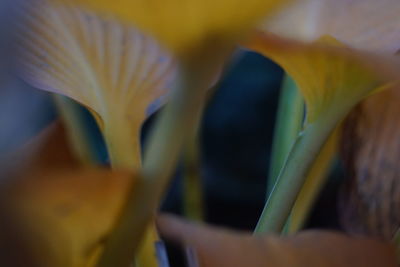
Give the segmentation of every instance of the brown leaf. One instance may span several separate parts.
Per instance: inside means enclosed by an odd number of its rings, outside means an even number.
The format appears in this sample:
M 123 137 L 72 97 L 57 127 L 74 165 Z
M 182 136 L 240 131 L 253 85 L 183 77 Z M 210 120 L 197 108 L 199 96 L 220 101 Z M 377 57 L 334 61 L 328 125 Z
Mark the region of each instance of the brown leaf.
M 304 232 L 291 237 L 281 238 L 274 236 L 254 236 L 248 233 L 230 231 L 225 229 L 199 225 L 189 223 L 169 215 L 161 215 L 158 220 L 159 230 L 164 237 L 193 249 L 201 267 L 217 266 L 221 267 L 228 266 L 232 267 L 251 266 L 280 267 L 288 266 L 295 267 L 329 267 L 362 266 L 367 267 L 396 266 L 394 249 L 388 244 L 369 239 L 353 238 L 337 233 L 318 231 Z
M 346 167 L 346 184 L 341 199 L 340 211 L 343 224 L 348 232 L 358 234 L 371 235 L 391 239 L 400 226 L 400 166 L 398 162 L 400 155 L 400 96 L 396 89 L 392 89 L 373 95 L 360 104 L 348 117 L 343 128 L 341 153 Z

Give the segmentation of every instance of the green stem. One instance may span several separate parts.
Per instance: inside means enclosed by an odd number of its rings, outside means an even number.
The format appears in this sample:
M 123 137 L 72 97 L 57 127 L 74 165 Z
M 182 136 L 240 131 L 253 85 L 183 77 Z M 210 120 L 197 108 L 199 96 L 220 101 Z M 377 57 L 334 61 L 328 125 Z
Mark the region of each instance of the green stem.
M 171 102 L 167 104 L 150 136 L 145 156 L 144 165 L 142 176 L 137 182 L 130 192 L 125 206 L 115 227 L 106 243 L 104 252 L 99 261 L 98 267 L 122 267 L 129 266 L 135 251 L 143 235 L 143 231 L 157 210 L 165 189 L 175 168 L 182 146 L 186 141 L 188 134 L 192 133 L 198 122 L 205 101 L 206 91 L 215 77 L 216 72 L 220 66 L 219 61 L 211 61 L 217 59 L 214 57 L 200 57 L 196 60 L 182 65 L 182 78 L 178 85 L 177 89 L 173 94 Z
M 304 225 L 308 218 L 308 216 L 321 190 L 325 184 L 329 176 L 329 172 L 334 161 L 337 152 L 338 138 L 338 128 L 331 135 L 328 140 L 324 145 L 320 153 L 319 153 L 310 170 L 293 207 L 290 216 L 287 220 L 283 234 L 291 234 L 300 230 Z
M 140 123 L 135 121 L 123 121 L 124 116 L 112 116 L 116 119 L 106 119 L 104 123 L 104 128 L 103 132 L 111 164 L 113 169 L 139 170 L 141 167 L 141 159 L 139 133 Z M 146 229 L 142 230 L 146 233 L 140 243 L 135 256 L 130 259 L 131 264 L 134 260 L 136 267 L 154 267 L 158 266 L 155 243 L 158 239 L 157 231 L 154 224 L 150 224 Z
M 351 107 L 342 106 L 336 109 L 332 109 L 330 114 L 320 114 L 319 119 L 311 124 L 305 126 L 304 130 L 297 139 L 284 166 L 265 206 L 254 233 L 279 233 L 281 232 L 302 187 L 306 179 L 309 170 L 322 147 L 337 124 L 344 116 Z
M 304 101 L 294 81 L 290 76 L 286 75 L 284 79 L 279 100 L 278 108 L 275 127 L 274 134 L 269 171 L 267 191 L 267 198 L 270 193 L 274 185 L 296 139 L 302 127 L 304 118 Z
M 192 220 L 198 221 L 202 221 L 204 217 L 203 210 L 203 194 L 200 164 L 199 161 L 199 143 L 198 134 L 194 134 L 192 140 L 188 142 L 187 148 L 185 154 L 184 163 L 183 188 L 183 195 L 184 213 L 186 217 Z

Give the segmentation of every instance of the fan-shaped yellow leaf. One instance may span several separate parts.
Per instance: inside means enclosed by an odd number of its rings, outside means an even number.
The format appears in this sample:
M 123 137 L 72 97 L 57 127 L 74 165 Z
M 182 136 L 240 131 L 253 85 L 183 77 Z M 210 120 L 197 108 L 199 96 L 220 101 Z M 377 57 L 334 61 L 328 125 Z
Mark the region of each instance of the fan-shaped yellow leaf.
M 271 13 L 288 0 L 250 0 L 246 1 L 236 0 L 170 0 L 166 1 L 162 0 L 118 0 L 114 1 L 102 0 L 57 0 L 62 3 L 84 6 L 92 10 L 96 10 L 106 15 L 114 15 L 129 23 L 133 23 L 139 27 L 149 31 L 165 43 L 176 52 L 181 53 L 187 53 L 197 49 L 198 47 L 209 46 L 209 42 L 214 44 L 220 42 L 230 42 L 240 36 L 262 18 Z
M 364 97 L 376 89 L 389 84 L 398 80 L 397 75 L 399 68 L 398 64 L 390 59 L 359 52 L 340 46 L 338 42 L 332 38 L 327 37 L 313 44 L 306 44 L 284 40 L 271 35 L 259 34 L 250 42 L 249 47 L 272 59 L 284 68 L 288 73 L 295 80 L 305 99 L 307 106 L 307 118 L 308 122 L 312 122 L 330 112 L 349 109 Z
M 289 75 L 295 80 L 306 102 L 307 113 L 307 120 L 302 133 L 296 141 L 267 202 L 255 232 L 276 232 L 281 230 L 304 182 L 309 169 L 324 143 L 336 126 L 359 101 L 376 90 L 398 83 L 399 79 L 398 74 L 400 69 L 399 62 L 394 61 L 393 56 L 385 57 L 349 49 L 340 45 L 338 41 L 330 37 L 324 38 L 315 43 L 307 44 L 281 39 L 275 36 L 259 34 L 250 42 L 250 47 L 275 61 L 284 68 Z
M 139 134 L 141 125 L 146 117 L 163 104 L 177 74 L 177 67 L 172 58 L 151 38 L 139 32 L 132 27 L 125 26 L 112 19 L 101 18 L 94 14 L 71 7 L 55 6 L 47 2 L 39 8 L 34 8 L 26 16 L 28 27 L 21 35 L 21 58 L 22 74 L 25 80 L 42 89 L 68 96 L 88 107 L 98 119 L 107 141 L 111 155 L 117 150 L 124 155 L 118 155 L 118 162 L 113 162 L 117 165 L 132 166 L 139 166 L 140 160 Z
M 400 47 L 400 7 L 400 1 L 396 0 L 298 0 L 289 5 L 274 17 L 267 20 L 262 28 L 266 31 L 275 33 L 281 36 L 307 41 L 313 41 L 324 35 L 331 35 L 345 44 L 355 48 L 365 49 L 373 51 L 386 52 L 392 54 L 398 51 Z

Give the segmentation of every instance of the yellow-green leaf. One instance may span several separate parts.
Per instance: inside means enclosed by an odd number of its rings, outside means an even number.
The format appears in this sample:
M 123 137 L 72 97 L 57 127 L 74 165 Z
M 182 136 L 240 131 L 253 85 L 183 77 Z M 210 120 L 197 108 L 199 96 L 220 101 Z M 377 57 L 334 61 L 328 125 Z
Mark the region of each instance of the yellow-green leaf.
M 323 116 L 328 112 L 339 112 L 340 110 L 349 109 L 364 97 L 377 89 L 397 81 L 397 74 L 399 70 L 399 65 L 391 58 L 364 53 L 341 46 L 335 39 L 328 37 L 312 44 L 305 44 L 298 42 L 284 40 L 272 35 L 262 34 L 258 34 L 249 42 L 249 47 L 272 59 L 285 69 L 286 72 L 295 80 L 305 99 L 307 107 L 307 121 L 310 123 Z
M 303 95 L 306 103 L 306 113 L 307 119 L 302 133 L 294 145 L 286 163 L 264 209 L 255 232 L 280 232 L 306 179 L 307 174 L 324 143 L 336 126 L 356 104 L 366 96 L 377 90 L 390 86 L 398 82 L 399 65 L 392 56 L 388 57 L 369 54 L 343 47 L 338 41 L 330 37 L 324 38 L 318 42 L 310 44 L 284 40 L 272 35 L 258 34 L 250 43 L 250 47 L 275 61 L 284 68 L 287 73 L 295 80 L 299 89 Z
M 113 19 L 107 18 L 101 18 L 95 14 L 71 7 L 56 6 L 48 2 L 39 2 L 43 4 L 31 9 L 27 16 L 27 29 L 21 32 L 21 74 L 25 80 L 42 89 L 68 96 L 81 103 L 90 109 L 98 120 L 106 139 L 112 158 L 115 150 L 120 154 L 115 165 L 131 166 L 136 167 L 140 165 L 140 155 L 139 134 L 141 126 L 146 117 L 157 109 L 164 103 L 175 80 L 177 73 L 177 68 L 171 56 L 166 52 L 150 37 L 141 33 L 134 28 L 122 24 Z

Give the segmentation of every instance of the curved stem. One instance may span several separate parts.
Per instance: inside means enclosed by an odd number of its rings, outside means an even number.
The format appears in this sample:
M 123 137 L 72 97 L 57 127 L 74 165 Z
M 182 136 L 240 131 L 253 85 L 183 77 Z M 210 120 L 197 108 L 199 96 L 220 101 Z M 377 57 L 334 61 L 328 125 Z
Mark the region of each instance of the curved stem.
M 289 218 L 286 223 L 284 234 L 291 234 L 300 230 L 304 225 L 308 218 L 308 216 L 312 207 L 315 202 L 318 195 L 325 184 L 329 176 L 329 172 L 336 156 L 339 138 L 339 127 L 331 134 L 328 140 L 324 145 L 320 153 L 319 153 L 310 170 L 293 207 Z
M 201 221 L 204 219 L 203 194 L 203 188 L 201 173 L 200 160 L 199 153 L 200 155 L 199 142 L 199 137 L 197 133 L 193 134 L 191 139 L 188 143 L 185 152 L 184 162 L 183 183 L 183 209 L 185 217 L 192 220 L 197 221 Z
M 159 239 L 159 238 L 154 221 L 150 223 L 145 232 L 145 234 L 137 251 L 135 261 L 135 267 L 158 267 L 159 265 L 156 248 L 156 243 Z
M 304 100 L 291 76 L 286 75 L 284 79 L 279 100 L 278 109 L 276 119 L 271 156 L 268 179 L 267 192 L 267 198 L 273 187 L 296 139 L 302 127 L 304 118 Z
M 129 170 L 139 170 L 141 167 L 140 143 L 139 136 L 139 124 L 134 122 L 132 123 L 122 121 L 117 118 L 123 118 L 123 116 L 115 116 L 116 119 L 105 121 L 104 135 L 112 168 L 117 169 L 121 168 Z M 155 242 L 159 239 L 155 225 L 152 222 L 147 228 L 138 249 L 134 259 L 135 267 L 157 267 L 158 263 L 156 255 L 156 249 Z
M 106 243 L 105 249 L 97 267 L 107 267 L 116 266 L 123 267 L 128 266 L 135 250 L 143 235 L 143 230 L 154 215 L 176 165 L 182 146 L 186 141 L 188 135 L 197 124 L 205 101 L 206 92 L 215 77 L 216 73 L 220 66 L 218 57 L 200 57 L 196 60 L 182 65 L 182 77 L 178 84 L 177 90 L 173 94 L 171 102 L 167 104 L 150 136 L 146 151 L 142 176 L 135 185 L 130 193 L 126 204 L 118 222 Z
M 281 232 L 302 187 L 306 179 L 309 170 L 325 142 L 337 124 L 347 112 L 350 109 L 343 106 L 339 108 L 330 110 L 332 112 L 325 115 L 322 113 L 318 120 L 311 124 L 307 125 L 304 130 L 297 139 L 283 169 L 282 170 L 278 179 L 265 206 L 254 233 L 279 233 Z
M 129 122 L 123 123 L 119 122 L 117 118 L 112 120 L 107 120 L 104 122 L 105 126 L 103 132 L 104 138 L 107 148 L 111 166 L 114 168 L 122 168 L 130 170 L 137 170 L 141 168 L 141 159 L 139 133 L 140 128 L 130 124 Z M 130 129 L 135 129 L 135 131 L 130 131 Z

